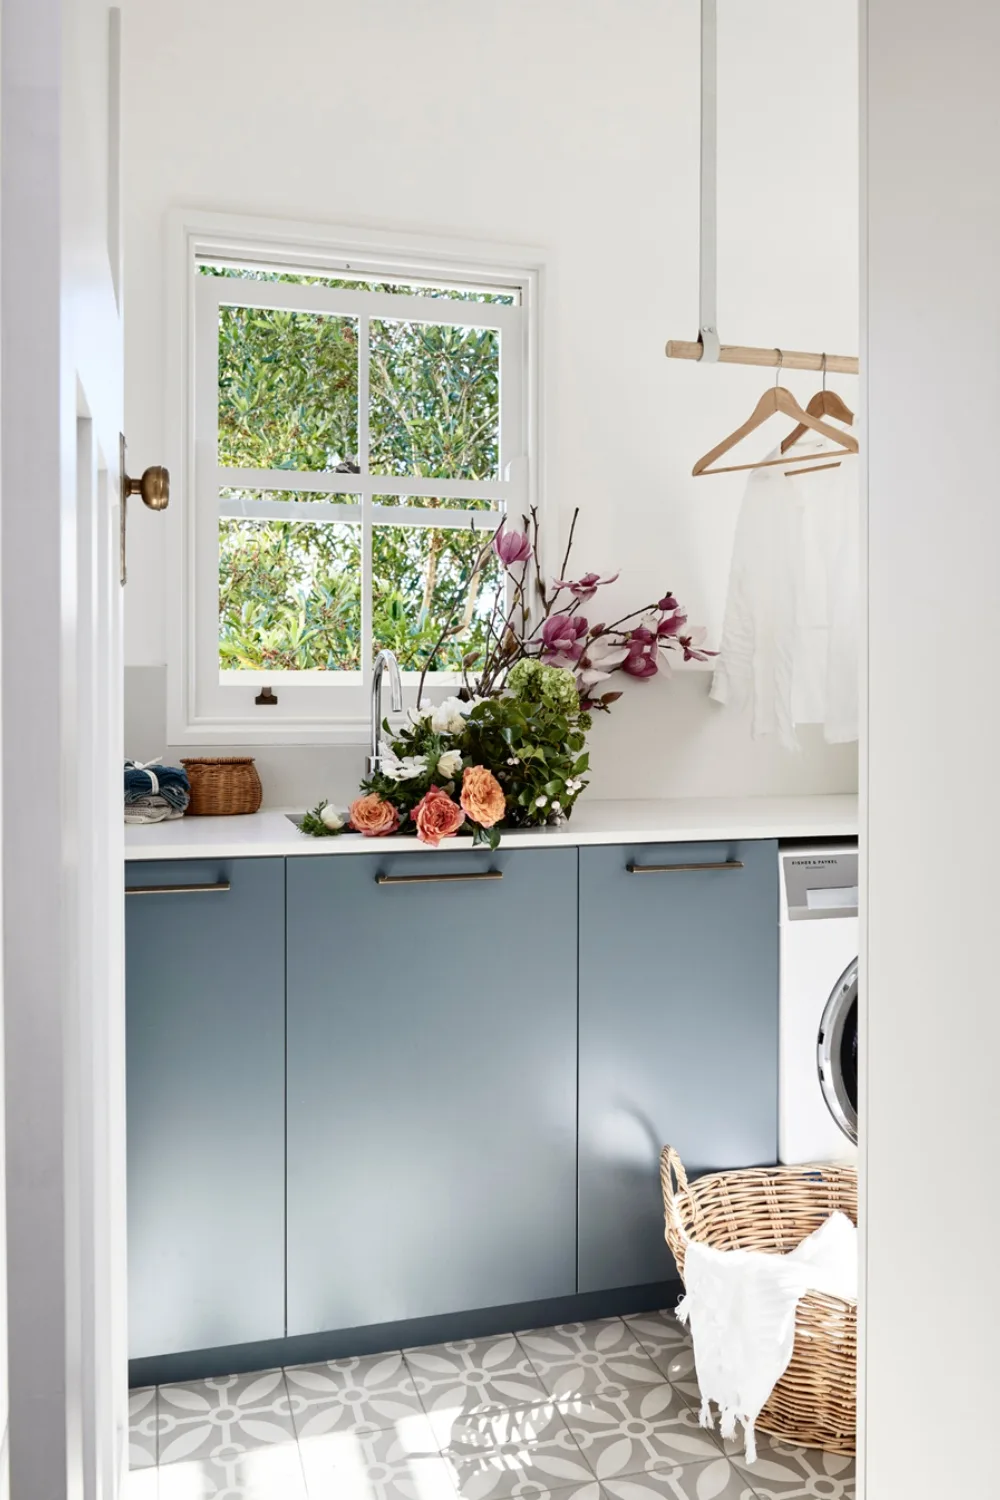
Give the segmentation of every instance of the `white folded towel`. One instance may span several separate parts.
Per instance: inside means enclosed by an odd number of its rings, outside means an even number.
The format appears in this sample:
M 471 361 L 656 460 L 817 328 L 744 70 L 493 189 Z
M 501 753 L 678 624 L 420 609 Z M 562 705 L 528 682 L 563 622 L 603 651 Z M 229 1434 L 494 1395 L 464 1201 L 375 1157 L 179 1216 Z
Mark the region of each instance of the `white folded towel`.
M 677 1317 L 691 1328 L 698 1382 L 702 1393 L 701 1426 L 713 1428 L 712 1401 L 720 1408 L 722 1436 L 733 1439 L 738 1419 L 744 1426 L 746 1460 L 756 1461 L 755 1421 L 790 1362 L 794 1344 L 796 1311 L 800 1297 L 810 1289 L 853 1301 L 857 1295 L 857 1230 L 846 1215 L 836 1212 L 788 1255 L 741 1250 L 721 1251 L 693 1240 L 686 1247 L 684 1268 L 686 1295 L 677 1306 Z

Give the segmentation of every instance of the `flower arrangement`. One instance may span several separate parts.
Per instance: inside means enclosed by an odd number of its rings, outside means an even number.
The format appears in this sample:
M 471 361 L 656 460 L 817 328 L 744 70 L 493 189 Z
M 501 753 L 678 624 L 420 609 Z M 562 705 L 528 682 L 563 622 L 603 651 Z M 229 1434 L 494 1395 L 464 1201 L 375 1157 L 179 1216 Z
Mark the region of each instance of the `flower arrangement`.
M 454 612 L 424 666 L 416 701 L 403 727 L 394 731 L 384 720 L 379 768 L 362 782 L 361 794 L 346 811 L 322 803 L 305 817 L 303 831 L 322 837 L 352 829 L 372 838 L 412 830 L 420 841 L 435 846 L 461 831 L 470 832 L 475 843 L 499 844 L 500 829 L 535 826 L 568 818 L 586 783 L 589 761 L 585 746 L 593 712 L 607 712 L 622 693 L 602 687 L 617 671 L 644 681 L 669 668 L 668 653 L 679 652 L 685 660 L 705 660 L 715 654 L 703 649 L 704 630 L 689 628 L 686 614 L 670 591 L 657 601 L 609 623 L 592 624 L 582 610 L 619 575 L 571 577 L 568 569 L 578 512 L 574 516 L 559 578 L 546 585 L 539 564 L 539 523 L 534 509 L 519 531 L 502 527 L 483 547 L 473 565 L 478 571 L 492 548 L 508 575 L 509 588 L 499 592 L 488 628 L 486 650 L 463 658 L 461 691 L 435 707 L 422 699 L 427 670 L 455 626 Z

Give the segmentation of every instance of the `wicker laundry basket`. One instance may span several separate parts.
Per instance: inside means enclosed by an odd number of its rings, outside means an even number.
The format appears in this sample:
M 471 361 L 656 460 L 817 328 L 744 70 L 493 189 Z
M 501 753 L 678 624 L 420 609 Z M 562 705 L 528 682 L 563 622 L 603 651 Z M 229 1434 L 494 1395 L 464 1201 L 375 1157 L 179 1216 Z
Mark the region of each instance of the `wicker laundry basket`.
M 723 1250 L 738 1248 L 781 1253 L 792 1249 L 838 1209 L 857 1222 L 857 1175 L 853 1167 L 825 1165 L 749 1169 L 706 1175 L 689 1184 L 679 1153 L 667 1145 L 660 1156 L 667 1242 L 683 1279 L 686 1243 L 693 1239 Z M 854 1454 L 856 1439 L 856 1384 L 857 1304 L 810 1291 L 799 1300 L 793 1358 L 758 1419 L 757 1428 L 787 1442 L 842 1454 Z

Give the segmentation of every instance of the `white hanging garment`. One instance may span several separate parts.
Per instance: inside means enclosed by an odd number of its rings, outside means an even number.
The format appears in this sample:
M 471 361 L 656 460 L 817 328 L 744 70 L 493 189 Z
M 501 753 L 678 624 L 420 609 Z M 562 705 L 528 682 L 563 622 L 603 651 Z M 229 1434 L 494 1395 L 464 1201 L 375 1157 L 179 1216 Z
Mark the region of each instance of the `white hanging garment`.
M 754 738 L 777 734 L 784 746 L 797 749 L 796 724 L 821 724 L 829 743 L 849 742 L 858 738 L 859 602 L 860 539 L 857 457 L 849 456 L 835 466 L 787 475 L 781 465 L 752 471 L 737 525 L 721 650 L 710 696 L 737 709 L 751 708 Z M 821 445 L 809 437 L 786 454 L 789 464 L 813 456 Z

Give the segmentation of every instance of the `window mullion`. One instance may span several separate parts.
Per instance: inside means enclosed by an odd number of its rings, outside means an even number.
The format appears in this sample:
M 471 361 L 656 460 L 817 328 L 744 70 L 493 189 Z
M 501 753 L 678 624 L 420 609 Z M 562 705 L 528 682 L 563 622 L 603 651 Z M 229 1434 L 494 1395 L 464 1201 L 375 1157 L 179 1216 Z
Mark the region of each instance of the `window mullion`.
M 370 473 L 370 425 L 369 421 L 370 389 L 370 317 L 363 313 L 358 319 L 358 409 L 357 416 L 358 448 L 357 461 L 361 472 L 362 490 L 362 535 L 361 622 L 362 636 L 361 649 L 363 686 L 369 688 L 373 653 L 372 648 L 373 626 L 372 495 Z

